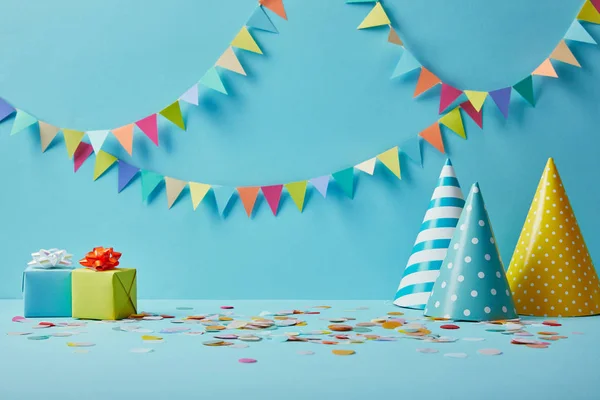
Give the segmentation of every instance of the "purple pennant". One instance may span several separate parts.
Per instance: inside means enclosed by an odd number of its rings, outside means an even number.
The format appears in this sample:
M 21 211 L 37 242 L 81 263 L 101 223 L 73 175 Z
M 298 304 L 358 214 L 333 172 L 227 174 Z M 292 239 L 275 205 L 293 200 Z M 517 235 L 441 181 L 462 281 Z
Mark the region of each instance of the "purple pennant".
M 13 107 L 7 102 L 4 99 L 0 98 L 0 121 L 4 120 L 6 118 L 16 111 L 14 107 Z
M 500 89 L 493 91 L 489 92 L 489 94 L 492 98 L 497 106 L 504 116 L 506 118 L 508 118 L 509 107 L 511 92 L 511 86 L 506 88 Z
M 323 197 L 326 197 L 330 176 L 326 175 L 327 176 L 323 176 L 311 179 L 310 180 L 309 182 L 316 188 Z
M 128 184 L 134 177 L 139 171 L 140 169 L 132 165 L 128 164 L 121 160 L 118 160 L 118 192 L 121 192 Z

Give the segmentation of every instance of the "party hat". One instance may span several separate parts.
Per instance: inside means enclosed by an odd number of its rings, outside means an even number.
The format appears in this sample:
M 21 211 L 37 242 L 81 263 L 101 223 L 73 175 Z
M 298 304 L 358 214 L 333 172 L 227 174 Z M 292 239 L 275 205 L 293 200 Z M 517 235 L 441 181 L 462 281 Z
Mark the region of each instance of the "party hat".
M 395 296 L 394 304 L 403 307 L 419 309 L 424 308 L 440 269 L 459 218 L 464 202 L 461 189 L 450 160 L 446 160 L 430 202 L 410 257 L 405 268 L 401 281 Z
M 600 289 L 598 277 L 553 159 L 549 158 L 533 200 L 524 225 L 507 274 L 517 310 L 520 314 L 540 316 L 579 316 L 600 314 Z
M 512 319 L 517 317 L 508 283 L 479 185 L 475 183 L 472 187 L 449 247 L 447 255 L 443 263 L 424 312 L 426 316 L 471 321 L 484 321 Z

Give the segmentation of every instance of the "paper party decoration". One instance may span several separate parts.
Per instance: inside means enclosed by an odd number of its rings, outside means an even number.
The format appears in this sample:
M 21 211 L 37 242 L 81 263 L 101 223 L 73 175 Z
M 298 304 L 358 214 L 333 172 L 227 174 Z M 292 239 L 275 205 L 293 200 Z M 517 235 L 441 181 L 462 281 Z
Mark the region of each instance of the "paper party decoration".
M 458 106 L 443 116 L 439 119 L 439 123 L 445 126 L 460 136 L 464 139 L 466 139 L 466 134 L 462 120 L 462 119 Z
M 258 6 L 245 24 L 249 27 L 261 30 L 274 33 L 278 33 L 276 28 L 271 21 L 265 12 L 262 7 Z
M 385 11 L 381 5 L 378 1 L 370 12 L 360 24 L 357 29 L 362 29 L 380 26 L 385 25 L 390 25 L 391 23 Z
M 113 135 L 115 136 L 121 145 L 128 153 L 128 154 L 132 155 L 133 147 L 133 136 L 134 124 L 129 124 L 112 130 Z
M 439 272 L 464 204 L 462 192 L 453 167 L 451 161 L 447 159 L 439 177 L 438 184 L 433 194 L 411 254 L 407 263 L 394 300 L 395 305 L 403 307 L 420 309 L 424 308 Z
M 39 120 L 39 129 L 42 152 L 45 152 L 48 147 L 52 141 L 56 136 L 59 130 L 59 128 Z
M 232 47 L 228 47 L 225 51 L 220 57 L 217 61 L 215 65 L 220 67 L 242 75 L 246 76 L 246 73 L 244 69 L 236 55 Z
M 507 275 L 519 314 L 542 316 L 579 316 L 600 314 L 600 290 L 598 276 L 590 256 L 554 161 L 551 157 L 547 163 L 537 189 L 511 261 Z
M 511 294 L 490 221 L 479 186 L 476 182 L 473 184 L 448 249 L 448 252 L 441 267 L 439 276 L 435 283 L 424 312 L 425 316 L 471 321 L 487 321 L 513 319 L 517 317 Z

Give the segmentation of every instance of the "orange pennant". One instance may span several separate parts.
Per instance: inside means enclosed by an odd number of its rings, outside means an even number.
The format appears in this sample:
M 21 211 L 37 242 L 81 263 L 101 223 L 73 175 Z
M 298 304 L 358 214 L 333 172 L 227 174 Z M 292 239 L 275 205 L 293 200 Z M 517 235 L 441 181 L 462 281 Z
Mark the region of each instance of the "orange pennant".
M 443 154 L 445 154 L 445 150 L 439 124 L 436 122 L 418 134 L 421 137 Z
M 286 20 L 287 20 L 287 17 L 283 3 L 283 0 L 260 0 L 259 3 L 263 6 L 269 9 L 282 18 Z
M 114 135 L 122 146 L 128 153 L 130 155 L 132 155 L 133 139 L 133 135 L 134 125 L 130 124 L 112 130 L 113 135 Z
M 240 198 L 247 213 L 248 217 L 251 217 L 252 213 L 257 197 L 260 187 L 238 187 L 237 190 Z
M 416 97 L 435 86 L 436 85 L 441 83 L 441 80 L 435 75 L 424 67 L 422 67 L 418 81 L 415 90 L 413 97 Z
M 558 78 L 558 76 L 550 60 L 551 59 L 546 59 L 537 69 L 532 72 L 532 75 L 545 76 L 549 77 Z

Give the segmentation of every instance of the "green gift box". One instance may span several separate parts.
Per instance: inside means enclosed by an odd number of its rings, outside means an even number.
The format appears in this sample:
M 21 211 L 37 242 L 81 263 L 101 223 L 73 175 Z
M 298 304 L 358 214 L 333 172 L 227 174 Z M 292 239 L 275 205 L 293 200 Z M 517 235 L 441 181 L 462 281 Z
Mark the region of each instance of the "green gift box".
M 117 320 L 126 318 L 137 313 L 137 292 L 136 269 L 113 269 L 105 271 L 99 271 L 86 268 L 73 270 L 71 278 L 72 282 L 72 318 L 103 320 Z

